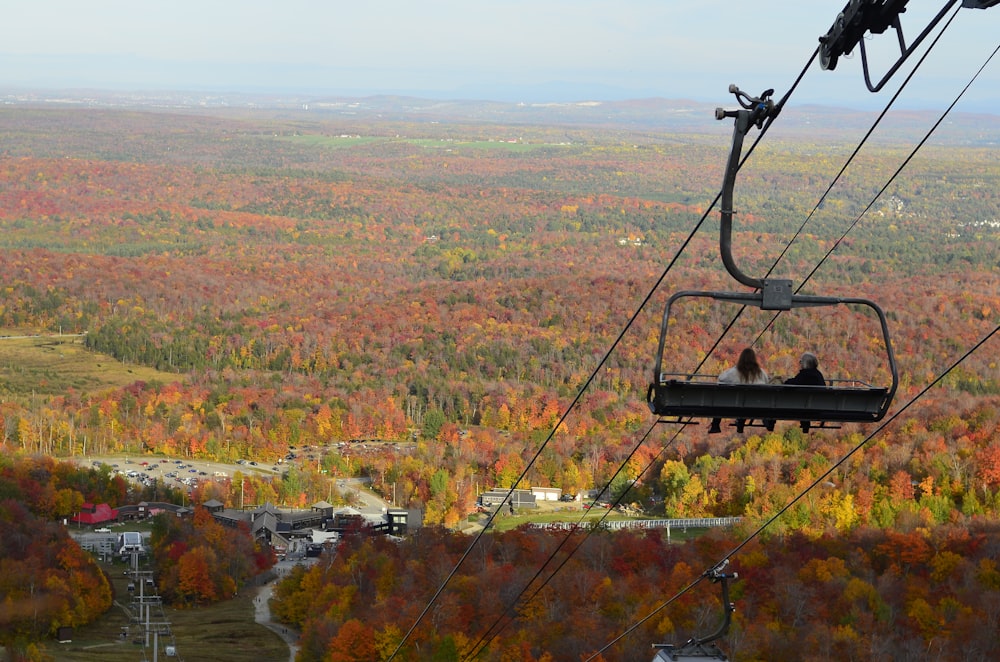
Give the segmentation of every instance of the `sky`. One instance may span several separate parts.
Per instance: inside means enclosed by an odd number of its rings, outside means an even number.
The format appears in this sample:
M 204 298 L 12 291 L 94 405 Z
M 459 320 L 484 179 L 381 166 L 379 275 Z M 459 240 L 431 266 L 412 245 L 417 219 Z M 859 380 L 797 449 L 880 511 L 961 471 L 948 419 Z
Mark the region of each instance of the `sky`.
M 753 94 L 773 87 L 779 96 L 789 89 L 843 6 L 844 0 L 762 0 L 752 3 L 729 0 L 401 0 L 216 0 L 153 2 L 110 0 L 6 0 L 0 30 L 0 95 L 13 88 L 41 90 L 188 91 L 320 96 L 362 96 L 394 94 L 435 98 L 539 102 L 658 98 L 728 102 L 730 82 Z M 1000 6 L 988 10 L 962 9 L 899 102 L 903 107 L 946 107 L 998 45 Z M 823 71 L 815 62 L 794 95 L 797 101 L 855 107 L 881 106 L 894 87 L 876 96 L 866 90 L 858 51 L 840 61 L 835 71 Z M 991 112 L 1000 106 L 1000 58 L 996 57 L 963 102 L 965 110 Z M 913 40 L 946 0 L 910 0 L 903 18 L 904 39 Z M 874 80 L 882 77 L 879 58 L 900 52 L 896 34 L 891 30 L 868 41 Z M 901 83 L 908 67 L 892 79 Z

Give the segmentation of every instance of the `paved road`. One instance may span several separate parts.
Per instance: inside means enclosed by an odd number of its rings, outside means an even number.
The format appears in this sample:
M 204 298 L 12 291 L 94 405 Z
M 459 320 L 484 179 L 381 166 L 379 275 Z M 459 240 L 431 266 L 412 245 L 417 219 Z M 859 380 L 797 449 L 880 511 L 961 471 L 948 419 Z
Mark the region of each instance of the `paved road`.
M 272 597 L 274 586 L 299 560 L 286 560 L 277 562 L 273 569 L 277 576 L 268 583 L 261 587 L 254 599 L 255 609 L 255 620 L 276 633 L 288 644 L 290 652 L 289 662 L 295 662 L 298 649 L 299 632 L 284 625 L 271 620 L 270 608 L 269 603 Z M 298 553 L 293 549 L 292 554 Z

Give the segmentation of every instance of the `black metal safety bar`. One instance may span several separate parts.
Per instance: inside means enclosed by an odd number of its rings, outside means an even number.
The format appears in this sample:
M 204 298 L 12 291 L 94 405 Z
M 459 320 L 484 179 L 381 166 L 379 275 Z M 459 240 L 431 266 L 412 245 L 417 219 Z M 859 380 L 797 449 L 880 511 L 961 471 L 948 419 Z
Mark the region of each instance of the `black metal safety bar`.
M 668 333 L 671 307 L 679 299 L 687 297 L 707 298 L 766 309 L 762 292 L 747 293 L 698 291 L 682 291 L 671 296 L 666 305 L 662 320 L 653 378 L 647 391 L 647 402 L 652 413 L 661 417 L 696 418 L 723 418 L 775 420 L 807 420 L 821 422 L 873 422 L 881 420 L 887 412 L 898 386 L 898 372 L 884 311 L 871 300 L 851 297 L 827 297 L 808 295 L 791 295 L 789 308 L 847 305 L 863 305 L 873 310 L 879 319 L 892 384 L 885 386 L 873 386 L 858 382 L 848 385 L 811 386 L 778 384 L 734 385 L 708 381 L 697 375 L 664 371 L 663 354 Z

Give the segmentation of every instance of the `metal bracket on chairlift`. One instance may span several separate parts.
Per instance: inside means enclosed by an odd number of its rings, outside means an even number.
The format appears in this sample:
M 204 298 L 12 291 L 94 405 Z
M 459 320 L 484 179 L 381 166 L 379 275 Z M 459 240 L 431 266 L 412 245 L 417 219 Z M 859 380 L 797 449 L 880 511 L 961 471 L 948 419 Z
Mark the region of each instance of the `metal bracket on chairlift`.
M 730 275 L 740 283 L 761 291 L 760 309 L 769 310 L 790 310 L 792 297 L 792 284 L 790 280 L 753 278 L 743 273 L 736 265 L 732 255 L 732 241 L 733 197 L 736 175 L 739 168 L 743 141 L 752 126 L 762 127 L 764 122 L 776 116 L 778 109 L 770 97 L 775 93 L 773 89 L 766 90 L 760 97 L 751 97 L 743 92 L 735 85 L 730 85 L 728 90 L 736 96 L 742 109 L 729 111 L 717 107 L 715 113 L 716 119 L 735 118 L 733 140 L 725 171 L 721 197 L 720 224 L 720 252 L 723 263 Z
M 856 46 L 860 46 L 862 65 L 867 89 L 873 93 L 878 93 L 900 67 L 959 0 L 947 0 L 943 8 L 933 18 L 913 42 L 907 46 L 902 30 L 900 15 L 905 12 L 908 0 L 849 0 L 826 34 L 820 37 L 819 55 L 821 68 L 825 70 L 834 70 L 841 56 L 851 53 Z M 872 84 L 864 37 L 866 33 L 881 34 L 891 27 L 896 33 L 901 54 L 878 83 Z M 1000 0 L 962 0 L 962 7 L 984 9 L 1000 4 Z

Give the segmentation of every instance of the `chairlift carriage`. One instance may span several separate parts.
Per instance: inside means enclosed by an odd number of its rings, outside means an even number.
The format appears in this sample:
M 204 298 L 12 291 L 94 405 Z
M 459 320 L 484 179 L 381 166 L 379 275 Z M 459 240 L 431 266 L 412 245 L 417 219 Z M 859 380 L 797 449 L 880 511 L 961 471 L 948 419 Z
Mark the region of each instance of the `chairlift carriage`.
M 726 559 L 723 563 L 707 572 L 705 576 L 713 583 L 719 583 L 721 587 L 723 611 L 723 618 L 716 631 L 708 635 L 689 639 L 683 645 L 677 646 L 670 644 L 654 644 L 653 648 L 658 651 L 651 662 L 695 662 L 708 660 L 725 661 L 730 660 L 715 643 L 727 634 L 732 621 L 732 615 L 735 611 L 735 605 L 730 601 L 728 582 L 739 577 L 736 573 L 724 573 L 723 569 L 730 563 Z
M 753 288 L 754 292 L 680 291 L 668 298 L 662 320 L 652 382 L 646 395 L 650 410 L 666 422 L 688 424 L 699 418 L 718 418 L 772 421 L 780 420 L 813 421 L 821 427 L 827 423 L 856 422 L 877 422 L 886 415 L 898 385 L 898 374 L 885 314 L 875 302 L 864 298 L 813 296 L 793 293 L 791 280 L 753 278 L 741 272 L 733 260 L 731 246 L 734 184 L 744 137 L 752 126 L 762 127 L 764 121 L 776 113 L 769 89 L 759 98 L 750 97 L 731 84 L 729 91 L 735 95 L 742 109 L 733 111 L 716 110 L 716 119 L 735 118 L 733 142 L 726 169 L 721 197 L 720 254 L 728 273 L 741 284 Z M 782 384 L 719 384 L 713 376 L 668 372 L 663 365 L 664 349 L 669 331 L 672 306 L 679 300 L 693 297 L 733 303 L 778 312 L 807 307 L 864 306 L 875 312 L 881 327 L 891 384 L 878 386 L 856 381 L 845 382 L 830 379 L 825 386 Z

